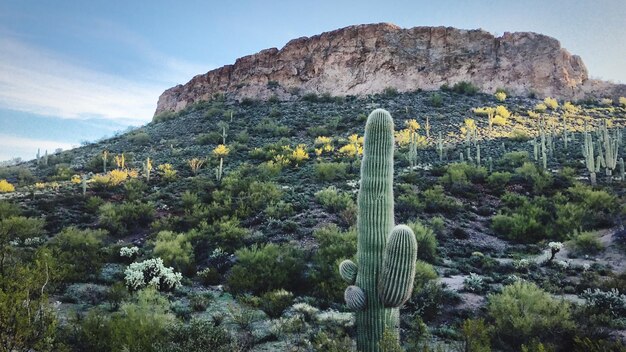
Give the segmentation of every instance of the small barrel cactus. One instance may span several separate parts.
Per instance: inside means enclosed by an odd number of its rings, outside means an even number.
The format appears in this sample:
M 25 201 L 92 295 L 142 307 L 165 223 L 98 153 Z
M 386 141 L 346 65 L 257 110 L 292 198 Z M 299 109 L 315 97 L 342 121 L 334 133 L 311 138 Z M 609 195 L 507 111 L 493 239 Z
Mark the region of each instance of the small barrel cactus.
M 347 259 L 340 264 L 339 271 L 343 279 L 351 285 L 346 290 L 344 296 L 348 307 L 356 311 L 357 337 L 357 351 L 380 352 L 379 342 L 385 331 L 390 331 L 399 339 L 399 307 L 410 298 L 413 286 L 417 253 L 417 244 L 414 233 L 409 227 L 402 225 L 394 226 L 393 177 L 394 131 L 393 121 L 390 114 L 382 109 L 376 109 L 369 115 L 365 130 L 363 159 L 361 165 L 361 181 L 358 195 L 357 246 L 357 257 L 358 265 Z

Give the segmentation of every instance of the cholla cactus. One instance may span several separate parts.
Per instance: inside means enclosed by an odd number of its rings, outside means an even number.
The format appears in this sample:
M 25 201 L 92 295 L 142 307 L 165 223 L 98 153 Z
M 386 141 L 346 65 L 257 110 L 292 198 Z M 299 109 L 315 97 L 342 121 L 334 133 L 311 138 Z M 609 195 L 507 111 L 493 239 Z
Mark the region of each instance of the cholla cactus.
M 550 242 L 548 245 L 549 250 L 550 248 L 551 254 L 551 255 L 547 262 L 548 264 L 552 262 L 554 259 L 557 253 L 562 249 L 563 245 L 563 243 L 559 242 Z
M 152 286 L 159 290 L 166 290 L 173 289 L 181 285 L 182 274 L 174 272 L 173 268 L 164 266 L 161 258 L 156 258 L 137 263 L 132 263 L 125 271 L 125 279 L 127 287 L 131 290 L 138 290 L 148 286 Z
M 133 257 L 138 253 L 139 249 L 138 247 L 134 246 L 132 247 L 124 247 L 120 248 L 120 256 L 132 258 Z
M 394 226 L 393 203 L 393 165 L 394 143 L 393 120 L 388 112 L 378 108 L 369 115 L 365 129 L 364 153 L 361 168 L 361 180 L 358 198 L 358 213 L 357 230 L 358 234 L 357 253 L 358 265 L 349 260 L 342 261 L 339 268 L 341 276 L 350 286 L 346 289 L 345 296 L 347 305 L 356 311 L 357 339 L 357 350 L 362 351 L 380 351 L 379 342 L 386 330 L 391 331 L 399 339 L 399 307 L 410 298 L 415 274 L 415 265 L 417 253 L 417 242 L 411 229 L 403 225 Z

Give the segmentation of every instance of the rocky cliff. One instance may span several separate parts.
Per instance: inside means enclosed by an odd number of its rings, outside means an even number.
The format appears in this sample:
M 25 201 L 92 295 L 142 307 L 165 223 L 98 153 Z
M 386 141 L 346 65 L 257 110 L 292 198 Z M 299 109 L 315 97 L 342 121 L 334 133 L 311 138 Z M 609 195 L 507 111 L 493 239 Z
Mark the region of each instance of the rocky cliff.
M 178 111 L 195 102 L 209 99 L 216 93 L 223 93 L 235 99 L 251 98 L 264 99 L 275 96 L 283 100 L 291 99 L 300 94 L 311 93 L 338 95 L 357 95 L 381 92 L 388 86 L 402 92 L 418 89 L 436 90 L 443 84 L 452 85 L 461 81 L 469 81 L 485 92 L 492 92 L 501 87 L 516 95 L 525 95 L 533 91 L 539 96 L 551 96 L 566 99 L 577 99 L 587 96 L 615 96 L 626 92 L 625 86 L 589 79 L 586 68 L 580 57 L 571 54 L 554 38 L 530 32 L 508 33 L 498 38 L 483 30 L 464 30 L 448 27 L 417 27 L 406 29 L 390 24 L 372 24 L 347 27 L 311 37 L 304 37 L 292 40 L 281 49 L 271 48 L 252 55 L 239 58 L 236 62 L 197 76 L 187 83 L 166 90 L 159 98 L 156 114 L 166 111 Z

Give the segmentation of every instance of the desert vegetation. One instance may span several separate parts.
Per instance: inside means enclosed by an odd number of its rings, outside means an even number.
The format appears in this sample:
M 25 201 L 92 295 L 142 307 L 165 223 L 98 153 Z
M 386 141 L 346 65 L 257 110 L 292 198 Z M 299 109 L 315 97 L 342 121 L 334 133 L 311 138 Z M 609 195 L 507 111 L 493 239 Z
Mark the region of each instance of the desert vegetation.
M 468 81 L 434 92 L 399 92 L 389 88 L 382 94 L 359 97 L 306 94 L 297 101 L 234 101 L 219 95 L 176 112 L 158 114 L 150 124 L 124 135 L 63 152 L 40 155 L 34 160 L 0 168 L 0 351 L 351 351 L 617 351 L 623 351 L 626 328 L 626 188 L 624 157 L 625 100 L 571 102 L 510 96 L 501 88 L 494 94 L 481 93 Z M 374 129 L 367 117 L 374 108 L 386 108 L 394 119 L 377 109 L 384 123 Z

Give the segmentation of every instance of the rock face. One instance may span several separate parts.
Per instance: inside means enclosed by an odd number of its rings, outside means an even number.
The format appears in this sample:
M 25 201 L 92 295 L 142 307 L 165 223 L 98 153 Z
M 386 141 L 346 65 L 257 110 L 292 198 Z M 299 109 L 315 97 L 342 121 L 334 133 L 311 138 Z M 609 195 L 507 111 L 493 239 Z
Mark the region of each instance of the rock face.
M 234 65 L 227 65 L 197 76 L 187 83 L 168 89 L 160 96 L 155 114 L 167 111 L 178 111 L 195 102 L 209 99 L 216 93 L 223 93 L 235 99 L 251 98 L 264 99 L 274 96 L 286 100 L 308 93 L 339 95 L 360 95 L 380 92 L 390 86 L 402 92 L 420 89 L 435 90 L 444 84 L 452 85 L 461 81 L 471 82 L 485 92 L 492 92 L 501 87 L 516 95 L 524 95 L 534 92 L 540 97 L 549 96 L 565 99 L 577 99 L 587 96 L 615 96 L 626 92 L 625 86 L 589 79 L 586 68 L 580 57 L 568 53 L 555 38 L 528 32 L 508 33 L 498 38 L 483 30 L 462 30 L 449 27 L 417 27 L 406 29 L 385 23 L 352 26 L 310 37 L 304 37 L 292 40 L 281 49 L 271 48 L 252 55 L 239 58 Z

